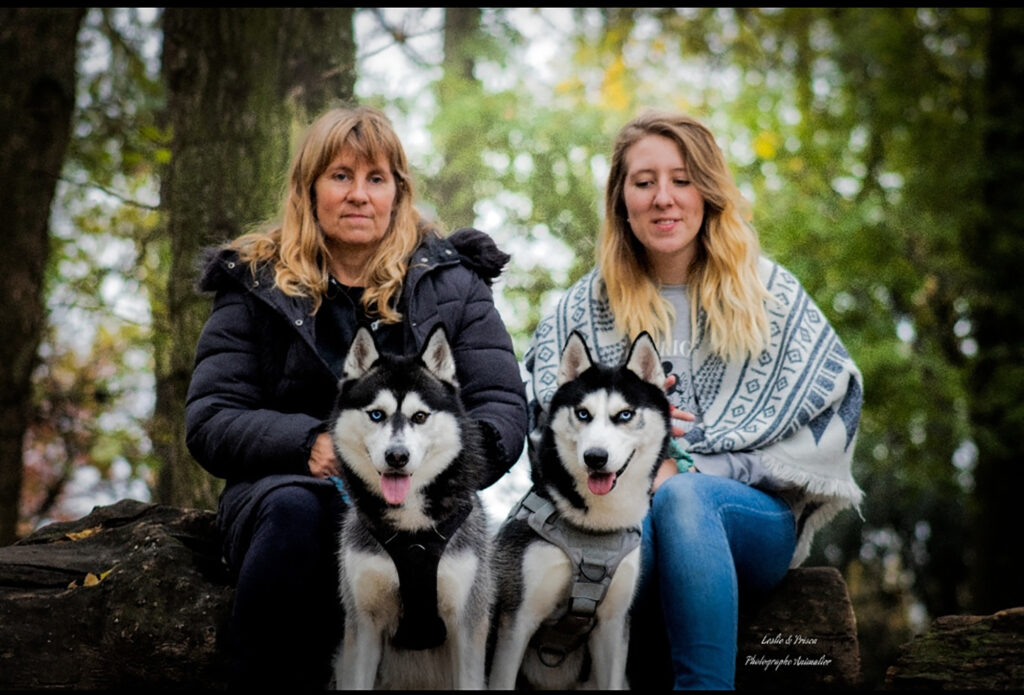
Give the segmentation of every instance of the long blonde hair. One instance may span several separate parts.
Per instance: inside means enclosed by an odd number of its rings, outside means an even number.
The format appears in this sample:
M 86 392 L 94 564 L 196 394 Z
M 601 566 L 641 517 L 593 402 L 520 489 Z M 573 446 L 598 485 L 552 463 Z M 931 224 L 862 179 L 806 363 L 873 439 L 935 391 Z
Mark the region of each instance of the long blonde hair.
M 618 329 L 631 338 L 645 329 L 661 341 L 670 338 L 675 317 L 671 304 L 661 296 L 646 250 L 635 236 L 628 221 L 624 198 L 624 185 L 627 173 L 626 155 L 631 146 L 648 135 L 661 135 L 676 142 L 687 166 L 690 179 L 705 201 L 705 216 L 697 238 L 697 251 L 688 272 L 688 290 L 691 301 L 691 324 L 695 341 L 698 336 L 698 307 L 705 309 L 711 350 L 728 360 L 757 354 L 768 342 L 768 321 L 764 303 L 770 297 L 756 270 L 761 251 L 756 233 L 749 224 L 749 206 L 737 188 L 711 131 L 692 117 L 650 109 L 626 124 L 620 131 L 615 142 L 605 197 L 605 219 L 598 246 L 598 262 Z
M 343 149 L 360 159 L 373 162 L 382 158 L 389 162 L 396 184 L 396 193 L 390 226 L 369 262 L 370 272 L 361 303 L 368 313 L 375 313 L 386 323 L 396 323 L 403 317 L 395 308 L 410 256 L 429 231 L 414 206 L 414 191 L 405 151 L 390 122 L 382 112 L 370 106 L 332 109 L 324 113 L 310 126 L 293 159 L 278 224 L 266 230 L 246 234 L 228 243 L 255 272 L 258 266 L 271 263 L 276 286 L 290 296 L 307 296 L 313 299 L 313 314 L 319 309 L 329 283 L 327 247 L 315 216 L 314 183 Z

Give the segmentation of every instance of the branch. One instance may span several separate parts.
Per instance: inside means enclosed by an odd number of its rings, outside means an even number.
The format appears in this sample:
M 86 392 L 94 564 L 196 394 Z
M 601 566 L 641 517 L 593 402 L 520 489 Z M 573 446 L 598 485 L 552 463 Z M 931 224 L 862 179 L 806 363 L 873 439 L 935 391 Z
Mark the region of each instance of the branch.
M 127 197 L 106 187 L 94 182 L 82 181 L 76 181 L 60 175 L 57 179 L 70 185 L 82 188 L 92 188 L 100 191 L 115 198 L 125 204 L 145 210 L 152 211 L 159 211 L 160 207 L 157 205 L 150 205 Z

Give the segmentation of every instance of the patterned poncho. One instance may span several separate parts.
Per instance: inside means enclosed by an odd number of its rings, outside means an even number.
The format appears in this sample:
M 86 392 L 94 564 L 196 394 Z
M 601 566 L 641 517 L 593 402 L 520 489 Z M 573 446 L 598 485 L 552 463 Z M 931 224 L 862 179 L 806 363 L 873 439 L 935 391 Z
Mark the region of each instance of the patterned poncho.
M 863 493 L 850 473 L 863 396 L 861 374 L 824 315 L 790 272 L 764 257 L 759 262 L 758 270 L 772 298 L 767 304 L 771 342 L 760 354 L 742 361 L 726 362 L 710 350 L 705 329 L 706 315 L 700 310 L 692 357 L 692 382 L 703 420 L 679 442 L 695 454 L 758 450 L 771 475 L 800 489 L 801 507 L 807 511 L 791 565 L 795 567 L 807 559 L 814 533 L 845 507 L 859 508 Z M 561 350 L 573 330 L 581 332 L 596 360 L 617 365 L 625 356 L 630 340 L 616 330 L 601 275 L 596 267 L 574 284 L 558 302 L 554 313 L 540 322 L 525 358 L 531 410 L 546 409 L 557 387 L 556 380 Z

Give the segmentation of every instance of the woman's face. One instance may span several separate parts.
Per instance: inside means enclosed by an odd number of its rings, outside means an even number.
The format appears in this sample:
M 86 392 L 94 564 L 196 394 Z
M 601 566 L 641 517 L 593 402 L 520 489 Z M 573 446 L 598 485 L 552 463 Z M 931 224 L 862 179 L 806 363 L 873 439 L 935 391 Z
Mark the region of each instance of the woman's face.
M 629 223 L 634 234 L 647 252 L 649 260 L 658 279 L 664 284 L 683 284 L 686 280 L 689 266 L 697 251 L 696 239 L 704 218 L 705 200 L 690 180 L 688 170 L 679 147 L 674 141 L 664 136 L 652 134 L 642 138 L 627 149 L 625 155 L 626 172 L 623 193 Z
M 350 254 L 371 251 L 382 240 L 390 225 L 398 187 L 388 162 L 382 157 L 376 162 L 364 161 L 345 148 L 314 182 L 316 216 L 329 248 Z

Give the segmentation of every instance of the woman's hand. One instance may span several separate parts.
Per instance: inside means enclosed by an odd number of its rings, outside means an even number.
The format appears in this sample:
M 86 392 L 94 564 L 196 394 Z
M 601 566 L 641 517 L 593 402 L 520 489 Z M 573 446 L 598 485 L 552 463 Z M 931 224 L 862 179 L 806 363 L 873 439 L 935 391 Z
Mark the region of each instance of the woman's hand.
M 696 419 L 695 415 L 687 411 L 680 410 L 674 406 L 670 406 L 670 418 L 687 422 L 691 422 Z M 680 437 L 684 435 L 686 430 L 681 426 L 672 426 L 671 434 L 675 437 Z M 676 375 L 670 374 L 667 378 L 665 384 L 665 390 L 668 391 L 676 382 Z
M 656 471 L 652 491 L 656 491 L 661 484 L 679 472 L 678 465 L 675 459 L 670 457 L 663 460 Z M 691 422 L 696 419 L 695 415 L 670 405 L 670 418 L 676 420 L 684 422 Z M 680 425 L 671 427 L 671 435 L 676 438 L 685 435 L 685 429 Z M 665 390 L 668 391 L 676 382 L 676 375 L 668 375 L 665 384 Z
M 317 435 L 311 450 L 308 466 L 311 473 L 314 477 L 323 478 L 340 475 L 340 468 L 339 463 L 335 455 L 332 441 L 329 432 L 323 432 Z
M 678 468 L 675 459 L 671 458 L 666 458 L 661 463 L 657 469 L 653 483 L 652 492 L 656 491 L 660 486 L 664 482 L 674 475 L 678 474 Z

